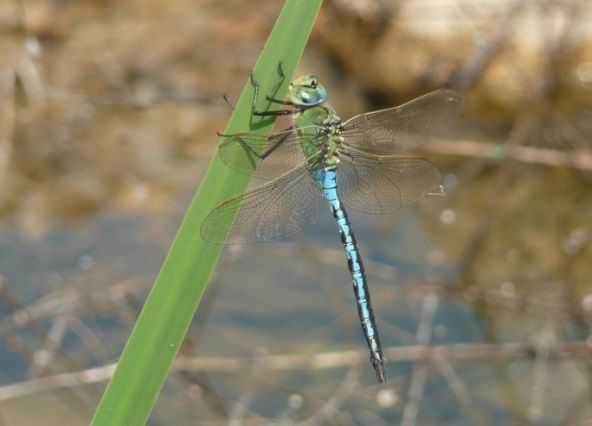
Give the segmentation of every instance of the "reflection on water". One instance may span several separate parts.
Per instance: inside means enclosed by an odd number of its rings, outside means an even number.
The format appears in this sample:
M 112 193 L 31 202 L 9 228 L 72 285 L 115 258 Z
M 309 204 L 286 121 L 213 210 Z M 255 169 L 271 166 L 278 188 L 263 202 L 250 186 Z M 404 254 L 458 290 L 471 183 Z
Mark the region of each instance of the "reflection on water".
M 466 113 L 448 138 L 436 140 L 422 153 L 443 171 L 447 197 L 433 196 L 410 208 L 382 217 L 349 213 L 365 262 L 392 381 L 377 387 L 359 330 L 347 269 L 334 222 L 327 207 L 319 222 L 295 241 L 234 247 L 226 251 L 181 352 L 185 364 L 172 373 L 153 415 L 152 424 L 201 424 L 246 419 L 254 424 L 306 421 L 310 424 L 583 424 L 592 417 L 588 368 L 592 277 L 591 105 L 589 69 L 590 13 L 584 2 L 568 2 L 540 11 L 530 2 L 511 2 L 496 13 L 484 6 L 456 9 L 450 4 L 439 20 L 422 14 L 426 2 L 360 2 L 358 8 L 337 0 L 326 4 L 302 67 L 327 80 L 331 103 L 342 117 L 398 103 L 452 81 L 468 98 Z M 215 130 L 221 130 L 230 111 L 219 96 L 226 91 L 235 99 L 281 4 L 255 1 L 256 17 L 238 1 L 165 2 L 68 5 L 47 0 L 26 5 L 25 18 L 17 5 L 1 4 L 0 10 L 0 142 L 0 308 L 3 417 L 7 424 L 35 424 L 42 411 L 47 424 L 87 424 L 114 362 L 120 352 L 209 157 L 214 153 Z M 537 27 L 537 17 L 545 16 L 545 31 L 524 32 Z M 460 25 L 446 26 L 448 13 L 462 18 Z M 95 367 L 92 377 L 67 375 Z M 416 32 L 418 22 L 431 24 L 424 35 Z

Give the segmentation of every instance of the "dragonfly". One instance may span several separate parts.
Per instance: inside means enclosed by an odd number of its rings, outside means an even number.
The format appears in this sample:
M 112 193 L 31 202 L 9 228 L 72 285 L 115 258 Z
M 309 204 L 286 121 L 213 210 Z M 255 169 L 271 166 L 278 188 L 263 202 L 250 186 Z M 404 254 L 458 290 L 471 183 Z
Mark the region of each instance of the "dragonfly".
M 254 88 L 252 115 L 256 117 L 291 115 L 294 125 L 280 132 L 269 134 L 247 132 L 223 135 L 218 151 L 221 160 L 232 169 L 265 180 L 263 184 L 227 200 L 209 213 L 202 224 L 201 235 L 207 241 L 224 244 L 234 244 L 280 240 L 295 235 L 313 223 L 327 203 L 336 222 L 352 281 L 359 319 L 370 354 L 370 360 L 380 384 L 386 382 L 385 361 L 373 309 L 366 275 L 356 238 L 352 229 L 346 208 L 373 214 L 387 214 L 422 198 L 440 184 L 441 176 L 437 168 L 425 159 L 399 155 L 418 147 L 457 116 L 463 104 L 463 98 L 457 91 L 437 90 L 399 106 L 358 115 L 344 122 L 327 103 L 327 91 L 315 75 L 307 75 L 296 79 L 289 84 L 286 101 L 272 97 L 285 78 L 280 64 L 278 68 L 279 79 L 265 98 L 269 103 L 282 106 L 274 110 L 258 110 L 259 85 L 251 73 L 251 82 Z

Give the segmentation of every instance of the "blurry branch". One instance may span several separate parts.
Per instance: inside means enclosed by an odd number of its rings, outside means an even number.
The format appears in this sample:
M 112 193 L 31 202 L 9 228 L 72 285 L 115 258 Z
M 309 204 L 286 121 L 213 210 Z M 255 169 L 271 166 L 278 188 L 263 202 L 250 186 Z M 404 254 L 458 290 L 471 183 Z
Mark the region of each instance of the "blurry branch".
M 18 301 L 13 300 L 14 296 L 8 295 L 9 299 L 6 298 L 8 286 L 0 280 L 0 293 L 8 301 L 13 308 L 12 313 L 0 317 L 0 333 L 15 329 L 21 329 L 27 327 L 32 327 L 32 323 L 57 315 L 67 313 L 77 316 L 86 308 L 90 309 L 89 300 L 92 300 L 93 304 L 101 308 L 107 305 L 112 306 L 116 300 L 124 300 L 130 292 L 138 291 L 146 287 L 147 277 L 141 277 L 123 281 L 107 288 L 103 288 L 93 293 L 91 297 L 85 297 L 84 292 L 69 288 L 57 290 L 47 295 L 43 299 L 23 307 Z
M 491 307 L 532 314 L 546 314 L 551 310 L 559 309 L 571 312 L 575 309 L 581 309 L 581 301 L 576 300 L 572 303 L 563 303 L 554 298 L 545 297 L 541 294 L 533 295 L 525 291 L 501 289 L 498 282 L 494 283 L 481 279 L 472 281 L 470 286 L 463 288 L 457 285 L 459 283 L 442 280 L 438 281 L 419 279 L 400 268 L 394 266 L 385 262 L 381 262 L 369 257 L 364 261 L 372 276 L 386 282 L 396 282 L 407 283 L 403 285 L 388 285 L 388 292 L 398 298 L 422 297 L 428 294 L 435 294 L 441 297 L 457 297 L 471 304 L 481 303 Z M 331 247 L 316 247 L 315 249 L 322 258 L 325 264 L 338 267 L 343 267 L 343 254 L 342 249 Z M 288 258 L 295 255 L 295 252 L 301 253 L 300 247 L 292 244 L 276 244 L 275 253 Z M 380 299 L 382 287 L 376 287 L 372 290 Z M 400 335 L 396 337 L 403 343 L 412 342 Z M 516 283 L 516 288 L 520 288 L 525 282 L 520 281 Z M 238 251 L 234 255 L 239 256 L 245 252 Z M 385 322 L 382 326 L 388 326 Z
M 0 333 L 6 338 L 17 330 L 31 327 L 31 323 L 37 321 L 45 321 L 53 317 L 67 314 L 72 318 L 79 318 L 87 312 L 116 312 L 123 322 L 133 322 L 141 305 L 141 300 L 133 295 L 145 289 L 152 275 L 148 275 L 121 281 L 113 285 L 103 286 L 93 291 L 70 288 L 60 288 L 46 295 L 41 299 L 25 306 L 14 305 L 11 312 L 0 317 Z M 555 298 L 546 298 L 541 295 L 535 296 L 517 290 L 510 292 L 484 280 L 478 280 L 465 289 L 453 286 L 451 282 L 416 279 L 393 265 L 369 258 L 365 261 L 374 278 L 388 282 L 409 283 L 404 285 L 389 286 L 387 290 L 399 298 L 422 297 L 432 293 L 440 297 L 457 297 L 470 303 L 483 303 L 488 306 L 533 314 L 547 313 L 551 309 L 570 311 L 581 308 L 581 300 L 575 300 L 571 303 L 561 303 Z M 330 247 L 314 247 L 318 257 L 322 257 L 326 265 L 340 267 L 344 264 L 342 249 Z M 274 251 L 279 255 L 285 257 L 293 256 L 295 252 L 302 253 L 303 248 L 301 244 L 278 244 Z M 191 339 L 186 342 L 189 352 L 195 352 L 194 341 L 199 341 L 199 330 L 194 329 Z M 344 319 L 349 325 L 342 325 L 348 329 L 352 329 L 353 319 Z M 382 287 L 378 287 L 374 290 L 380 298 Z M 205 318 L 199 317 L 198 324 L 205 323 Z M 336 312 L 346 307 L 335 306 Z M 26 360 L 32 357 L 21 354 Z M 244 252 L 237 252 L 234 256 L 239 256 Z M 0 290 L 3 282 L 0 277 Z M 96 342 L 89 345 L 94 348 Z M 212 298 L 212 290 L 208 293 Z
M 319 369 L 344 367 L 367 362 L 367 349 L 338 352 L 329 352 L 312 355 L 275 355 L 255 357 L 251 359 L 239 358 L 179 358 L 174 366 L 178 370 L 182 369 L 199 370 L 213 372 L 240 372 L 253 365 L 262 364 L 272 370 L 282 370 L 306 368 Z M 398 346 L 385 348 L 384 352 L 388 362 L 415 361 L 431 361 L 437 359 L 444 358 L 452 362 L 464 360 L 477 360 L 532 359 L 539 348 L 535 343 L 503 343 L 498 345 L 492 344 L 460 344 L 429 346 L 420 345 Z M 567 356 L 584 358 L 592 355 L 592 343 L 585 341 L 577 342 L 561 342 L 546 348 L 549 360 L 559 360 Z
M 467 59 L 460 70 L 453 78 L 450 83 L 450 87 L 464 89 L 475 84 L 485 73 L 486 68 L 493 63 L 497 56 L 510 40 L 512 36 L 515 22 L 520 15 L 521 10 L 527 1 L 523 0 L 514 0 L 510 5 L 501 23 L 495 26 L 495 33 L 488 38 L 476 36 L 475 41 L 474 52 Z
M 305 421 L 299 424 L 302 426 L 312 426 L 322 424 L 335 418 L 336 414 L 342 412 L 344 406 L 359 387 L 361 372 L 361 368 L 352 366 L 346 374 L 343 380 L 329 399 L 325 401 L 315 414 Z
M 411 373 L 411 383 L 409 387 L 407 402 L 403 410 L 402 426 L 412 426 L 416 424 L 417 416 L 419 412 L 419 408 L 427 380 L 427 366 L 425 360 L 418 360 L 413 366 Z M 434 294 L 427 294 L 423 299 L 418 327 L 416 333 L 416 342 L 423 347 L 427 347 L 430 345 L 435 317 L 439 304 L 439 298 Z
M 2 55 L 0 59 L 0 189 L 3 184 L 12 159 L 13 149 L 13 141 L 17 119 L 17 81 L 20 85 L 30 105 L 35 105 L 43 101 L 43 84 L 36 59 L 40 54 L 40 44 L 37 38 L 28 32 L 26 24 L 26 3 L 22 0 L 15 0 L 16 8 L 16 17 L 14 28 L 10 27 L 0 29 L 0 40 L 2 48 Z
M 504 144 L 497 144 L 464 140 L 433 139 L 423 147 L 427 150 L 444 154 L 474 157 L 489 158 L 497 160 L 504 158 L 508 158 L 527 163 L 538 164 L 559 167 L 570 167 L 585 171 L 592 171 L 592 154 L 581 152 L 565 152 L 543 148 L 539 148 L 523 146 L 508 146 Z
M 36 351 L 34 355 L 31 359 L 33 372 L 40 374 L 46 373 L 49 368 L 56 370 L 59 366 L 75 371 L 81 371 L 82 368 L 75 359 L 66 353 L 60 345 L 63 335 L 65 335 L 65 328 L 66 324 L 60 321 L 61 316 L 58 316 L 54 333 L 48 333 L 40 322 L 33 319 L 29 321 L 28 327 L 35 339 L 40 342 L 43 349 Z M 72 407 L 85 406 L 93 406 L 98 400 L 100 396 L 99 389 L 95 386 L 91 386 L 86 390 L 85 394 L 70 392 L 60 395 L 60 398 L 67 404 Z M 27 316 L 27 312 L 17 297 L 10 289 L 4 280 L 0 276 L 0 300 L 14 310 L 20 313 L 21 318 Z M 0 332 L 3 336 L 14 337 L 18 340 L 16 345 L 20 352 L 24 352 L 30 354 L 27 343 L 11 333 L 12 330 L 6 330 L 2 329 Z
M 249 370 L 249 376 L 245 387 L 234 403 L 228 417 L 228 426 L 241 426 L 248 415 L 252 415 L 249 408 L 252 406 L 257 397 L 258 384 L 262 383 L 258 380 L 265 372 L 261 365 Z
M 478 270 L 478 261 L 485 255 L 485 248 L 493 236 L 492 231 L 497 218 L 504 216 L 506 207 L 504 203 L 494 201 L 504 198 L 506 188 L 510 187 L 517 169 L 514 162 L 505 153 L 517 148 L 521 148 L 538 126 L 541 117 L 532 110 L 528 110 L 518 116 L 513 124 L 506 141 L 501 150 L 494 157 L 499 163 L 496 168 L 488 194 L 488 206 L 484 209 L 485 213 L 477 223 L 465 246 L 460 262 L 460 283 L 462 288 L 468 289 L 479 275 Z M 498 363 L 493 363 L 492 368 L 500 378 L 501 389 L 503 389 L 502 398 L 508 411 L 517 413 L 522 411 L 520 400 L 513 384 L 509 371 Z M 491 315 L 489 310 L 483 310 L 482 318 L 484 338 L 487 341 L 498 341 L 498 336 L 490 325 L 495 323 L 497 316 Z M 475 308 L 479 311 L 479 304 L 474 304 Z M 482 307 L 485 306 L 486 300 L 482 300 Z
M 8 400 L 50 390 L 66 388 L 102 382 L 109 380 L 115 369 L 115 364 L 109 364 L 111 365 L 80 371 L 54 375 L 5 386 L 0 387 L 0 401 Z
M 53 318 L 52 325 L 47 333 L 47 336 L 45 344 L 35 352 L 30 370 L 34 376 L 42 376 L 51 371 L 52 363 L 56 361 L 56 357 L 60 356 L 61 349 L 64 339 L 69 327 L 69 319 L 68 315 L 61 314 Z
M 350 307 L 345 302 L 339 287 L 327 269 L 327 263 L 319 261 L 323 258 L 322 250 L 307 242 L 305 238 L 297 237 L 299 253 L 310 263 L 312 274 L 317 277 L 322 289 L 326 295 L 326 300 L 334 312 L 342 332 L 345 336 L 350 348 L 357 348 L 356 338 L 353 332 L 355 326 Z M 346 374 L 342 382 L 331 397 L 327 399 L 314 415 L 301 424 L 303 426 L 320 424 L 333 418 L 339 412 L 359 383 L 361 374 L 361 369 L 359 365 L 353 365 Z
M 585 3 L 569 2 L 542 2 L 536 5 L 542 22 L 551 12 L 552 8 L 561 9 L 563 21 L 561 33 L 557 35 L 552 31 L 540 31 L 541 45 L 544 48 L 546 65 L 544 72 L 546 73 L 541 91 L 547 98 L 552 98 L 558 96 L 561 85 L 562 71 L 564 61 L 569 54 L 570 48 L 574 43 L 574 39 L 581 30 L 580 25 L 584 23 L 584 20 L 580 19 L 584 11 Z
M 94 105 L 124 107 L 142 110 L 167 105 L 197 106 L 222 104 L 220 97 L 220 100 L 199 94 L 188 94 L 186 90 L 181 89 L 173 91 L 145 92 L 140 91 L 127 93 L 117 93 L 89 94 L 82 91 L 78 91 L 55 88 L 47 88 L 47 99 L 57 102 L 72 102 L 89 103 Z
M 459 375 L 451 364 L 447 359 L 439 358 L 441 359 L 435 359 L 435 364 L 439 372 L 446 381 L 459 404 L 459 406 L 464 413 L 466 418 L 470 420 L 470 424 L 479 424 L 478 418 L 476 414 L 476 408 L 474 404 L 467 388 Z
M 312 355 L 281 355 L 257 356 L 249 358 L 213 357 L 206 358 L 196 357 L 179 357 L 172 368 L 174 372 L 184 371 L 235 374 L 250 371 L 255 367 L 260 370 L 279 371 L 302 369 L 317 369 L 340 368 L 367 363 L 367 352 L 366 348 L 354 351 L 329 352 Z M 534 359 L 540 348 L 536 343 L 504 343 L 500 344 L 458 344 L 431 346 L 415 345 L 392 347 L 384 349 L 385 356 L 390 363 L 406 361 L 440 362 L 444 359 L 449 362 L 485 360 L 490 361 L 525 359 Z M 45 391 L 107 381 L 114 372 L 115 363 L 72 373 L 59 374 L 0 387 L 0 402 Z M 549 345 L 544 348 L 547 361 L 561 360 L 567 357 L 585 359 L 592 356 L 592 343 L 585 341 L 563 342 Z
M 16 82 L 11 69 L 5 70 L 0 69 L 0 188 L 3 185 L 12 156 L 13 146 L 13 138 L 14 134 L 16 117 L 15 104 L 15 88 Z
M 326 293 L 326 301 L 334 312 L 340 326 L 351 348 L 356 348 L 357 344 L 356 335 L 352 332 L 356 326 L 351 315 L 351 307 L 344 300 L 342 296 L 341 288 L 335 281 L 332 274 L 328 271 L 326 262 L 320 262 L 324 258 L 320 248 L 316 247 L 312 244 L 307 243 L 305 239 L 299 236 L 298 241 L 299 254 L 303 256 L 311 266 L 311 270 L 313 274 L 318 280 L 321 285 L 322 290 Z M 343 258 L 341 262 L 346 262 Z M 340 260 L 334 259 L 338 262 Z
M 353 26 L 356 30 L 356 34 L 362 39 L 367 41 L 376 39 L 382 36 L 392 23 L 392 18 L 395 12 L 395 7 L 390 2 L 382 0 L 333 0 L 325 2 L 325 10 L 327 11 L 339 21 L 341 25 Z
M 549 372 L 551 368 L 548 357 L 548 349 L 556 342 L 555 329 L 560 316 L 559 311 L 554 315 L 550 315 L 549 321 L 546 321 L 541 330 L 533 336 L 537 342 L 538 350 L 534 363 L 533 380 L 529 406 L 527 412 L 528 420 L 534 424 L 544 420 L 546 393 L 550 383 L 550 376 Z
M 20 31 L 25 32 L 27 31 L 26 24 L 27 12 L 27 8 L 25 0 L 14 0 L 16 7 L 16 17 L 17 19 L 16 26 Z

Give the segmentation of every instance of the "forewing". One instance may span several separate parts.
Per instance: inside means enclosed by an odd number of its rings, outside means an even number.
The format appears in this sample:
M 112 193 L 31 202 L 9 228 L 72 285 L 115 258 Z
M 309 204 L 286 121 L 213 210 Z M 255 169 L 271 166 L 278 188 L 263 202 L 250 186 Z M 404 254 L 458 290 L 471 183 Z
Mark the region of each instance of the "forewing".
M 222 161 L 231 168 L 241 173 L 268 180 L 275 178 L 303 163 L 306 159 L 298 143 L 300 138 L 310 138 L 314 136 L 300 136 L 294 128 L 286 131 L 273 134 L 241 133 L 225 136 L 219 147 L 219 154 Z
M 449 90 L 437 90 L 397 107 L 382 110 L 359 115 L 352 118 L 344 123 L 342 134 L 347 145 L 361 151 L 372 153 L 395 153 L 407 151 L 420 146 L 432 136 L 450 122 L 455 119 L 462 107 L 463 99 L 460 93 Z
M 429 161 L 418 158 L 391 156 L 377 156 L 349 149 L 340 156 L 341 160 L 337 169 L 338 192 L 343 204 L 356 210 L 370 213 L 383 214 L 391 212 L 420 199 L 440 184 L 441 180 L 441 175 L 437 168 Z
M 201 234 L 204 239 L 210 242 L 232 244 L 279 240 L 296 234 L 309 225 L 313 223 L 323 202 L 322 193 L 319 186 L 314 182 L 306 167 L 302 166 L 283 175 L 274 180 L 228 200 L 210 212 L 202 224 Z M 232 221 L 236 214 L 236 220 Z

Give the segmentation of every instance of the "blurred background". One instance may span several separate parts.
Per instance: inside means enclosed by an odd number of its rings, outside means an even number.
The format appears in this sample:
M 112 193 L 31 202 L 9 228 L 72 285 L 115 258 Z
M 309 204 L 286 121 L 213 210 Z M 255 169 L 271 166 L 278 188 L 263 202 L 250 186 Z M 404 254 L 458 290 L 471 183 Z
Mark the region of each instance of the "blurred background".
M 458 121 L 422 149 L 421 156 L 434 162 L 442 172 L 446 196 L 429 196 L 415 205 L 384 217 L 350 213 L 365 262 L 386 357 L 389 382 L 379 386 L 367 358 L 342 248 L 329 209 L 314 227 L 295 239 L 279 243 L 238 246 L 225 251 L 183 347 L 150 419 L 150 425 L 264 425 L 268 424 L 345 425 L 592 425 L 592 240 L 592 2 L 582 0 L 325 0 L 297 75 L 314 72 L 328 88 L 329 101 L 342 118 L 404 102 L 436 88 L 451 87 L 464 93 L 467 105 Z M 212 156 L 231 111 L 221 95 L 236 100 L 284 2 L 265 0 L 124 0 L 1 0 L 0 9 L 0 423 L 12 425 L 87 425 L 201 176 Z

